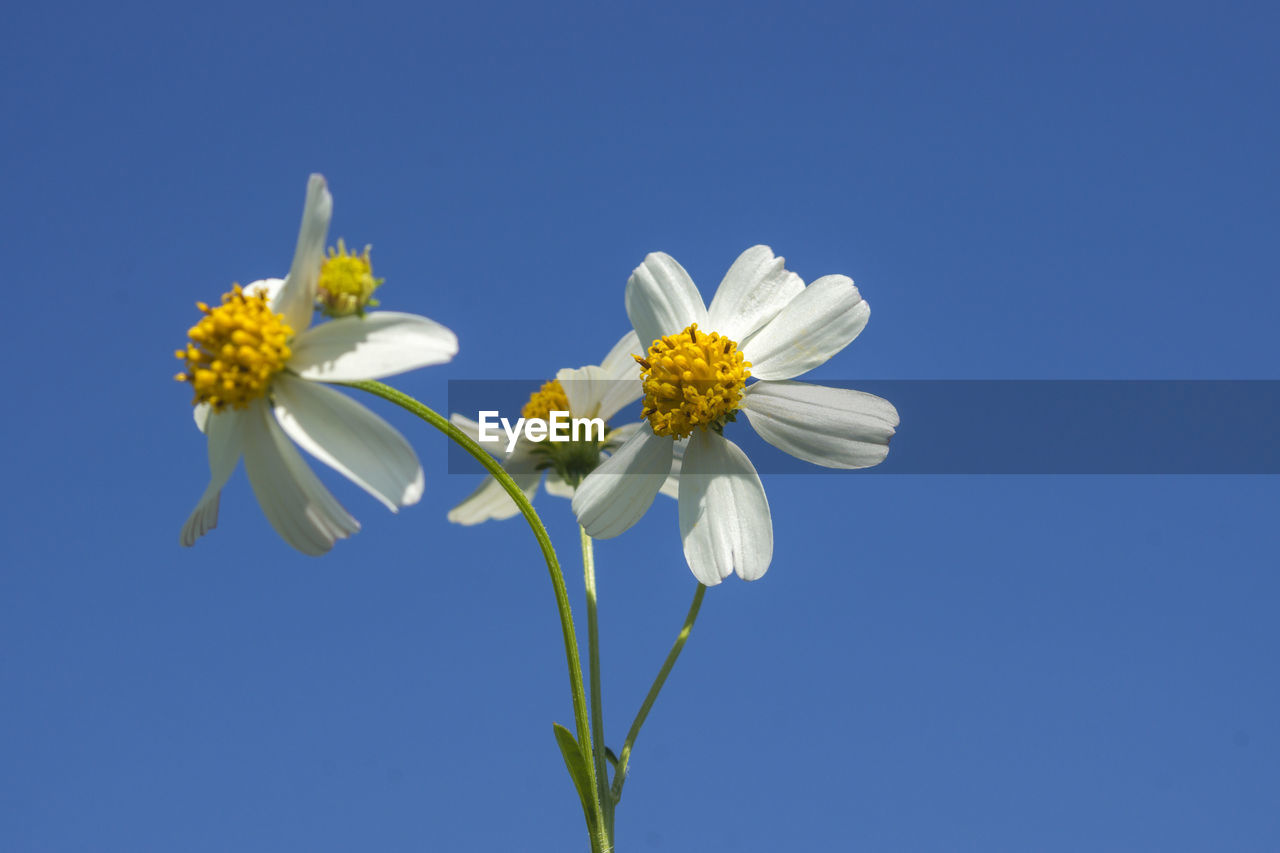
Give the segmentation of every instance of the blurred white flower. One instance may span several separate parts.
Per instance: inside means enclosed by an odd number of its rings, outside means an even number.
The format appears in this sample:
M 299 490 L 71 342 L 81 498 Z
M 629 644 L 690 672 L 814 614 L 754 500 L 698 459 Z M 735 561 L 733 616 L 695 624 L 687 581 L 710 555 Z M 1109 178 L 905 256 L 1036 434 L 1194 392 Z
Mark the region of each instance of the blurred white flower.
M 599 539 L 620 535 L 642 517 L 668 476 L 677 440 L 687 440 L 679 484 L 679 522 L 687 564 L 700 582 L 713 586 L 734 572 L 748 581 L 762 577 L 772 560 L 773 538 L 769 507 L 760 478 L 744 452 L 721 433 L 741 410 L 764 440 L 798 458 L 831 468 L 864 468 L 883 461 L 899 418 L 891 403 L 871 394 L 791 381 L 844 349 L 866 326 L 870 310 L 849 277 L 828 275 L 807 286 L 764 246 L 754 246 L 733 262 L 708 308 L 686 271 L 669 255 L 654 252 L 633 272 L 626 287 L 626 307 L 639 341 L 648 343 L 644 358 L 637 357 L 643 381 L 645 424 L 578 487 L 572 506 L 588 534 Z
M 601 364 L 561 370 L 532 395 L 521 411 L 521 417 L 547 419 L 551 411 L 569 412 L 571 418 L 599 418 L 605 422 L 642 396 L 643 391 L 632 354 L 640 349 L 634 332 L 628 332 L 610 351 Z M 510 450 L 505 449 L 506 439 L 494 455 L 530 500 L 546 473 L 546 492 L 561 497 L 572 497 L 575 489 L 571 481 L 580 480 L 641 427 L 639 421 L 608 428 L 603 443 L 588 441 L 562 443 L 531 442 L 522 433 Z M 519 509 L 497 481 L 491 477 L 449 512 L 447 520 L 464 525 L 511 518 Z M 487 449 L 491 443 L 479 441 L 479 423 L 455 412 L 451 417 L 452 423 Z M 679 465 L 678 458 L 659 490 L 674 498 L 677 492 Z
M 188 547 L 216 525 L 220 492 L 243 455 L 252 487 L 269 522 L 290 545 L 308 555 L 319 555 L 360 528 L 307 466 L 289 438 L 394 510 L 420 500 L 424 475 L 413 449 L 397 431 L 365 407 L 322 383 L 375 379 L 450 360 L 457 351 L 456 335 L 441 325 L 421 316 L 394 312 L 371 312 L 310 326 L 324 265 L 324 246 L 332 211 L 332 199 L 322 175 L 310 176 L 296 251 L 287 277 L 234 286 L 217 307 L 197 304 L 204 316 L 188 333 L 189 343 L 176 354 L 187 366 L 177 378 L 193 385 L 196 423 L 207 436 L 211 478 L 207 488 L 181 530 L 181 543 Z

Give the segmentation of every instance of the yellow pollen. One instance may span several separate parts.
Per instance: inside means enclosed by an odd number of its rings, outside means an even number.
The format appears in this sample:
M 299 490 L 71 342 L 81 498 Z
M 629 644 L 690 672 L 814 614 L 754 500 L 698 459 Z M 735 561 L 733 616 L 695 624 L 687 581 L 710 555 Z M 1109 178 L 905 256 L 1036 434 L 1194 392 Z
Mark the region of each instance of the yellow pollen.
M 640 365 L 644 394 L 642 416 L 648 419 L 656 435 L 679 439 L 689 436 L 695 427 L 720 429 L 735 416 L 749 374 L 750 363 L 745 361 L 735 342 L 716 333 L 698 332 L 696 322 L 679 334 L 665 336 L 653 342 L 644 358 L 633 356 Z
M 208 403 L 219 413 L 229 405 L 240 410 L 267 392 L 272 378 L 284 368 L 291 354 L 289 342 L 294 332 L 281 315 L 271 311 L 265 294 L 246 295 L 240 285 L 235 284 L 231 293 L 224 294 L 222 304 L 212 309 L 205 302 L 196 305 L 205 316 L 187 332 L 189 341 L 184 349 L 176 351 L 175 356 L 186 363 L 186 372 L 177 374 L 176 380 L 191 383 L 194 391 L 193 404 Z
M 526 419 L 538 418 L 548 420 L 550 411 L 559 411 L 566 412 L 570 411 L 568 400 L 561 384 L 558 380 L 552 380 L 543 384 L 540 389 L 532 394 L 528 402 L 522 407 L 521 416 Z
M 370 256 L 371 246 L 366 245 L 362 253 L 357 255 L 348 251 L 343 240 L 339 238 L 337 251 L 330 247 L 328 257 L 324 260 L 318 281 L 317 302 L 324 313 L 332 317 L 355 315 L 363 316 L 365 308 L 378 305 L 377 300 L 372 299 L 373 291 L 385 281 L 373 276 Z

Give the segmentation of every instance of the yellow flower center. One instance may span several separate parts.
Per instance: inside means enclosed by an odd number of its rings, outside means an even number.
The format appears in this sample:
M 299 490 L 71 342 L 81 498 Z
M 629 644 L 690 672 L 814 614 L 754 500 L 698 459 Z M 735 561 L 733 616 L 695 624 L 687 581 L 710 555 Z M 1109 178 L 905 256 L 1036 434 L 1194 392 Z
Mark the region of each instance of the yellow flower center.
M 696 322 L 683 332 L 654 340 L 645 358 L 633 356 L 640 365 L 644 393 L 642 417 L 646 417 L 657 435 L 679 439 L 689 436 L 695 427 L 722 429 L 734 416 L 750 373 L 750 363 L 745 361 L 735 342 L 716 333 L 698 332 Z
M 330 247 L 328 256 L 323 262 L 318 282 L 317 301 L 322 311 L 330 317 L 348 316 L 354 314 L 362 316 L 366 307 L 379 305 L 377 301 L 371 298 L 374 291 L 385 280 L 373 277 L 370 257 L 371 247 L 367 245 L 359 256 L 349 252 L 343 240 L 339 238 L 337 251 Z
M 186 372 L 177 374 L 176 380 L 192 383 L 194 391 L 193 404 L 209 403 L 217 413 L 229 406 L 240 410 L 267 392 L 271 379 L 284 368 L 291 354 L 289 344 L 293 331 L 282 314 L 272 313 L 265 293 L 246 294 L 238 283 L 230 293 L 224 294 L 222 304 L 212 309 L 202 301 L 196 305 L 205 316 L 188 331 L 189 343 L 174 355 L 186 363 Z
M 543 384 L 540 389 L 532 394 L 528 402 L 522 407 L 521 416 L 527 420 L 532 418 L 549 419 L 551 411 L 559 411 L 566 412 L 570 411 L 568 400 L 561 384 L 558 380 L 552 380 Z

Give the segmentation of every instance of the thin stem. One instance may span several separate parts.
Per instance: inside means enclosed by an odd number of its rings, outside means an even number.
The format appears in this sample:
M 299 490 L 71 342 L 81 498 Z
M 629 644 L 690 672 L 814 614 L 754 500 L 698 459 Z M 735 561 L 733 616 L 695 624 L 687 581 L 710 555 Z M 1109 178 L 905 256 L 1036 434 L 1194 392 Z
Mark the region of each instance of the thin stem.
M 609 779 L 606 765 L 600 658 L 597 597 L 594 564 L 593 540 L 580 525 L 580 534 L 583 559 L 585 592 L 587 605 L 592 745 L 592 753 L 599 797 L 603 808 L 607 838 L 612 842 L 613 834 L 613 803 L 609 787 Z
M 694 625 L 707 587 L 699 582 L 684 623 L 631 726 L 619 756 L 611 790 L 611 809 L 620 799 L 623 785 L 625 781 L 628 762 L 635 741 L 670 672 L 674 666 Z
M 592 742 L 579 651 L 564 577 L 548 533 L 524 492 L 493 457 L 447 419 L 415 399 L 383 383 L 366 380 L 340 384 L 360 389 L 400 406 L 439 430 L 473 456 L 497 481 L 517 505 L 532 531 L 544 558 L 552 581 L 565 647 L 578 741 L 584 748 Z M 594 766 L 589 762 L 587 767 L 596 827 L 589 827 L 593 850 L 602 852 L 610 850 L 605 831 L 603 808 Z

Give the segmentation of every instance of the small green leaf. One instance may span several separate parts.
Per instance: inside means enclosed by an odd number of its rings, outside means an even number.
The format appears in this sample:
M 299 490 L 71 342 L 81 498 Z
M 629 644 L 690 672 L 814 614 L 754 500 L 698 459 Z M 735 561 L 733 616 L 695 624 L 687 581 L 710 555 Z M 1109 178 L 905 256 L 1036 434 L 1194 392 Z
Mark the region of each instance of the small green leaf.
M 595 830 L 595 819 L 591 796 L 590 779 L 585 757 L 574 735 L 564 727 L 557 723 L 553 723 L 553 731 L 567 768 L 579 795 L 589 829 L 593 834 Z

